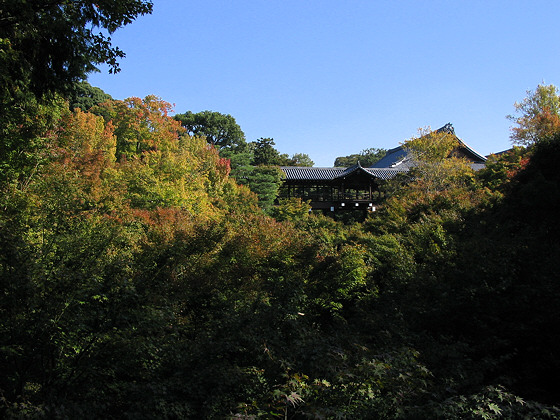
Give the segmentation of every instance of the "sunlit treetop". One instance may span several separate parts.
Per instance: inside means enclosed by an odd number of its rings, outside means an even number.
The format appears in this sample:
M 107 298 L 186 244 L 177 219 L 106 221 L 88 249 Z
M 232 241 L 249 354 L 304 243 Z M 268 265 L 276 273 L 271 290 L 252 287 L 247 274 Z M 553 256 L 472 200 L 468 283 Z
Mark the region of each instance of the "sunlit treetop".
M 553 85 L 545 85 L 539 84 L 535 91 L 527 90 L 527 96 L 520 102 L 516 102 L 514 105 L 517 116 L 508 115 L 507 118 L 513 121 L 517 125 L 511 128 L 511 133 L 510 137 L 513 143 L 524 146 L 529 146 L 547 137 L 549 137 L 560 130 L 560 98 L 558 94 L 558 88 Z

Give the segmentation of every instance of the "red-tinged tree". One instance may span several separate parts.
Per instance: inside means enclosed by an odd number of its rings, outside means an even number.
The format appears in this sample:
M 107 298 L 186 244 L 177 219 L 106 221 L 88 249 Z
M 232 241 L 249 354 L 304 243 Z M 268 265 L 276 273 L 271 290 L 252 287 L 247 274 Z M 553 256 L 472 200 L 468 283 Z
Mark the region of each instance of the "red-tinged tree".
M 516 102 L 514 105 L 516 113 L 521 115 L 517 116 L 508 115 L 507 118 L 514 122 L 517 126 L 512 127 L 510 137 L 513 143 L 522 146 L 531 146 L 540 140 L 553 135 L 560 130 L 560 100 L 557 87 L 553 85 L 543 85 L 539 84 L 535 91 L 528 90 L 526 98 L 521 102 Z
M 7 182 L 17 182 L 23 186 L 41 164 L 41 151 L 44 147 L 45 130 L 51 129 L 51 122 L 65 105 L 60 104 L 58 95 L 70 93 L 76 82 L 85 79 L 88 73 L 95 70 L 97 65 L 108 63 L 111 72 L 118 72 L 118 60 L 125 55 L 118 47 L 112 46 L 110 35 L 119 28 L 130 23 L 137 17 L 152 12 L 152 2 L 148 0 L 81 0 L 75 1 L 63 0 L 49 1 L 27 0 L 1 1 L 0 10 L 0 187 Z

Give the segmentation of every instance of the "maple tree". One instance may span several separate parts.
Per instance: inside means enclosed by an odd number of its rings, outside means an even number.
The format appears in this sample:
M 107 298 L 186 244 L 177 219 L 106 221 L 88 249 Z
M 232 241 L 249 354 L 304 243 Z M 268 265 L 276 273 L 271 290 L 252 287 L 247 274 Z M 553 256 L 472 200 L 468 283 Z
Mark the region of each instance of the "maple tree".
M 133 97 L 122 100 L 111 100 L 93 107 L 91 111 L 103 116 L 106 121 L 111 121 L 117 141 L 116 155 L 118 160 L 135 156 L 140 156 L 151 151 L 170 151 L 179 148 L 179 135 L 185 131 L 180 124 L 168 115 L 172 108 L 170 104 L 151 95 L 143 99 Z
M 42 161 L 41 151 L 50 132 L 54 127 L 64 105 L 60 95 L 71 93 L 78 82 L 82 80 L 100 64 L 107 63 L 111 72 L 118 72 L 118 60 L 125 55 L 118 47 L 112 46 L 110 35 L 121 27 L 130 23 L 138 16 L 152 12 L 152 2 L 148 0 L 93 1 L 89 0 L 71 1 L 35 1 L 13 0 L 2 2 L 0 9 L 0 129 L 1 141 L 0 166 L 1 170 L 0 183 L 11 182 L 25 183 L 31 174 L 36 173 Z
M 476 173 L 452 153 L 457 140 L 443 133 L 422 132 L 405 144 L 417 161 L 407 180 L 395 187 L 390 196 L 365 222 L 344 224 L 314 213 L 300 200 L 281 200 L 279 206 L 267 209 L 276 219 L 261 210 L 272 205 L 281 177 L 276 166 L 234 168 L 265 200 L 230 178 L 230 162 L 202 136 L 190 136 L 171 115 L 171 105 L 154 96 L 99 103 L 88 111 L 70 108 L 62 99 L 49 106 L 26 94 L 25 115 L 11 115 L 10 125 L 3 126 L 3 181 L 0 187 L 0 415 L 4 418 L 256 418 L 454 418 L 497 417 L 557 418 L 560 414 L 557 395 L 559 310 L 557 218 L 560 200 L 557 164 L 560 152 L 558 135 L 539 140 L 528 154 L 521 147 L 492 159 L 487 170 Z M 281 158 L 268 139 L 262 139 L 262 158 Z M 30 134 L 23 148 L 14 147 L 24 130 Z
M 516 112 L 519 116 L 508 115 L 508 119 L 514 121 L 517 126 L 511 128 L 511 139 L 514 144 L 526 146 L 531 146 L 540 140 L 550 136 L 560 130 L 560 99 L 557 87 L 553 85 L 545 85 L 539 84 L 535 91 L 528 90 L 527 95 L 522 102 L 516 102 L 514 105 Z

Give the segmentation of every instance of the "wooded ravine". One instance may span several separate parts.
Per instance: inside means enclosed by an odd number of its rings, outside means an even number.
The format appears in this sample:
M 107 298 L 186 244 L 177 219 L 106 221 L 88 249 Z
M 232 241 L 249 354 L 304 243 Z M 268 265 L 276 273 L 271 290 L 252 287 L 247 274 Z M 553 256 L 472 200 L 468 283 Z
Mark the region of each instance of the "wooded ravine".
M 93 65 L 119 58 L 80 32 L 64 46 L 85 56 L 62 55 L 39 73 L 44 60 L 26 50 L 38 32 L 54 30 L 52 25 L 33 27 L 34 20 L 59 22 L 58 10 L 66 10 L 64 22 L 96 22 L 114 29 L 151 10 L 151 2 L 137 1 L 67 3 L 57 9 L 7 9 L 1 12 L 29 25 L 2 25 L 0 65 L 0 411 L 1 418 L 174 418 L 523 419 L 560 418 L 558 385 L 560 328 L 560 224 L 560 136 L 558 112 L 538 99 L 544 94 L 558 102 L 557 88 L 540 86 L 525 101 L 512 138 L 519 146 L 488 159 L 485 169 L 475 171 L 461 158 L 449 156 L 454 146 L 445 135 L 420 136 L 404 143 L 419 159 L 407 175 L 386 182 L 384 201 L 360 223 L 350 215 L 337 219 L 314 213 L 299 199 L 275 201 L 281 179 L 277 168 L 282 158 L 265 137 L 247 147 L 243 138 L 220 144 L 194 134 L 171 114 L 171 106 L 155 96 L 117 100 L 80 83 Z M 291 164 L 309 164 L 309 156 L 295 154 Z

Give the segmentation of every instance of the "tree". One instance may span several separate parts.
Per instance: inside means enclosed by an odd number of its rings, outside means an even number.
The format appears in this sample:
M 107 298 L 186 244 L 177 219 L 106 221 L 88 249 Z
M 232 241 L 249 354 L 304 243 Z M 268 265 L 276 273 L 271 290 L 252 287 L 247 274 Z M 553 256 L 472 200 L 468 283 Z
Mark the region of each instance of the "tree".
M 140 155 L 144 152 L 156 150 L 170 150 L 178 147 L 180 134 L 185 131 L 177 121 L 168 115 L 171 109 L 170 104 L 153 95 L 149 95 L 143 99 L 132 97 L 122 101 L 118 100 L 108 101 L 92 108 L 92 112 L 103 116 L 107 122 L 111 122 L 114 127 L 114 132 L 117 139 L 117 160 L 124 156 L 129 158 L 136 155 Z
M 278 195 L 278 192 L 283 181 L 283 173 L 278 167 L 267 165 L 261 165 L 257 166 L 249 166 L 240 168 L 237 170 L 235 175 L 238 182 L 243 185 L 247 185 L 251 191 L 258 195 L 259 201 L 259 205 L 263 210 L 268 210 L 273 206 L 274 202 Z
M 517 116 L 508 115 L 507 118 L 514 122 L 517 126 L 511 128 L 511 133 L 510 137 L 513 143 L 524 146 L 530 146 L 540 140 L 551 135 L 560 130 L 560 99 L 557 86 L 551 85 L 545 85 L 539 84 L 535 91 L 528 90 L 526 98 L 520 103 L 516 102 L 514 105 L 516 113 L 521 114 Z
M 175 117 L 187 131 L 191 136 L 200 136 L 205 137 L 208 142 L 219 149 L 234 149 L 238 147 L 242 147 L 245 143 L 245 136 L 239 125 L 236 122 L 235 118 L 230 115 L 212 111 L 204 111 L 197 113 L 189 111 L 183 114 L 177 114 Z
M 70 111 L 79 108 L 83 111 L 87 111 L 94 106 L 113 99 L 110 95 L 106 93 L 100 88 L 92 86 L 86 81 L 80 81 L 73 85 L 68 99 L 70 103 Z
M 311 208 L 308 202 L 303 201 L 299 198 L 290 197 L 292 198 L 283 198 L 279 199 L 279 203 L 271 209 L 270 214 L 278 221 L 282 221 L 289 220 L 293 221 L 304 220 L 308 218 Z
M 48 2 L 38 1 L 13 0 L 0 3 L 0 164 L 1 170 L 0 183 L 17 180 L 22 186 L 41 162 L 41 149 L 62 110 L 61 100 L 58 94 L 70 94 L 77 81 L 85 79 L 87 73 L 96 70 L 96 64 L 108 63 L 111 72 L 118 72 L 118 59 L 124 57 L 124 53 L 116 47 L 112 47 L 110 38 L 105 34 L 111 34 L 120 27 L 132 22 L 137 16 L 152 12 L 151 0 L 83 0 L 75 1 L 61 0 Z
M 275 143 L 272 138 L 261 138 L 254 142 L 254 154 L 253 165 L 281 165 L 282 158 L 280 154 L 276 148 L 274 148 Z
M 67 105 L 59 97 L 48 103 L 41 101 L 28 92 L 20 92 L 13 106 L 7 106 L 4 112 L 0 111 L 0 189 L 5 183 L 15 181 L 21 186 L 26 185 L 32 175 L 36 173 L 44 159 L 41 151 L 50 134 L 56 129 L 57 123 L 63 114 L 69 112 Z
M 221 158 L 229 159 L 232 170 L 245 166 L 250 166 L 253 160 L 254 144 L 253 142 L 250 143 L 245 143 L 234 148 L 224 148 L 219 151 Z
M 0 98 L 10 97 L 24 86 L 39 97 L 44 94 L 68 89 L 74 82 L 85 79 L 87 73 L 96 70 L 96 64 L 108 63 L 111 72 L 119 72 L 118 60 L 126 55 L 117 47 L 113 47 L 109 36 L 119 28 L 132 22 L 137 16 L 152 13 L 152 2 L 148 0 L 87 0 L 73 1 L 61 0 L 49 2 L 37 1 L 12 0 L 8 2 L 2 2 L 0 20 L 0 43 L 2 50 L 0 57 Z
M 482 186 L 489 188 L 494 191 L 503 191 L 508 189 L 511 185 L 511 181 L 515 178 L 519 171 L 525 168 L 529 160 L 532 151 L 520 146 L 514 146 L 513 148 L 501 153 L 490 155 L 485 163 L 485 167 L 475 174 Z
M 459 145 L 459 141 L 454 134 L 444 131 L 432 131 L 428 128 L 419 130 L 419 135 L 406 141 L 403 146 L 410 154 L 415 165 L 409 172 L 409 177 L 414 180 L 410 188 L 422 190 L 426 193 L 434 193 L 467 186 L 473 182 L 474 174 L 467 160 L 454 155 L 454 151 Z
M 370 148 L 362 150 L 359 154 L 353 154 L 348 156 L 335 158 L 334 167 L 348 167 L 356 164 L 359 162 L 363 167 L 367 167 L 372 165 L 384 157 L 387 151 L 386 149 L 378 148 Z
M 304 153 L 296 153 L 292 155 L 292 156 L 287 163 L 289 163 L 285 166 L 292 166 L 309 167 L 313 167 L 314 163 L 308 155 Z

